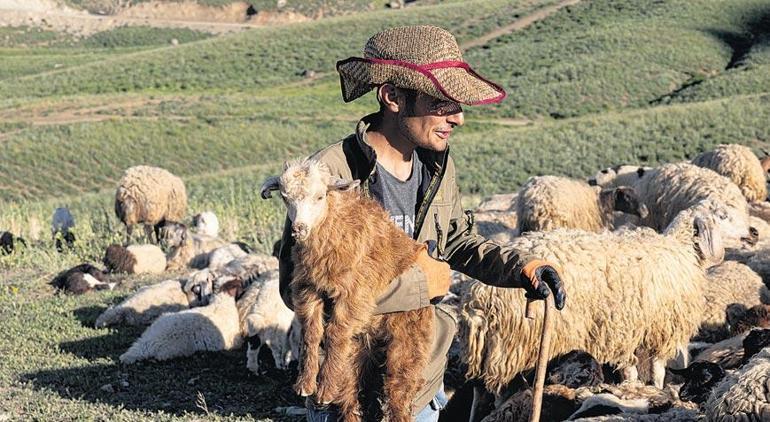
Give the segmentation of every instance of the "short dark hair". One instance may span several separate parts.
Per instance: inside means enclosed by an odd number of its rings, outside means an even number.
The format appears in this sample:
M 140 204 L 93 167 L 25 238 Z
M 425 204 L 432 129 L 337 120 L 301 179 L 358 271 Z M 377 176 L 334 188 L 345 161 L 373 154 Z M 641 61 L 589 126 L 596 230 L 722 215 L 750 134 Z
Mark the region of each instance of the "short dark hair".
M 415 104 L 420 91 L 414 90 L 415 89 L 395 87 L 402 92 L 406 100 L 406 109 L 405 111 L 407 115 L 412 115 L 414 110 Z M 377 99 L 379 106 L 379 114 L 383 114 L 385 109 L 385 105 L 383 101 L 379 95 L 379 89 L 383 84 L 376 86 Z

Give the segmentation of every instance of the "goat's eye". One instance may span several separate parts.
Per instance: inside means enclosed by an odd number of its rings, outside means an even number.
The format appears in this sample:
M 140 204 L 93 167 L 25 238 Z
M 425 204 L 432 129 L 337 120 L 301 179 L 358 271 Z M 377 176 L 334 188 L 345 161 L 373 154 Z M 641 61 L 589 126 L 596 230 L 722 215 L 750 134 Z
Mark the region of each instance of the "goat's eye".
M 316 201 L 321 201 L 324 197 L 324 195 L 319 195 L 316 197 Z

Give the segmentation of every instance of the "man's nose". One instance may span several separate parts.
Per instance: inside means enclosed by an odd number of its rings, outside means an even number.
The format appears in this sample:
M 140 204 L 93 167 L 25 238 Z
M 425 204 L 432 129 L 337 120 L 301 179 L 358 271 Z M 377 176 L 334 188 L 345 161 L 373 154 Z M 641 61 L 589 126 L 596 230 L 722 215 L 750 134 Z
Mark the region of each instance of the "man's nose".
M 448 122 L 455 126 L 460 126 L 464 124 L 464 114 L 462 110 L 460 108 L 460 111 L 456 113 L 447 116 L 447 122 Z

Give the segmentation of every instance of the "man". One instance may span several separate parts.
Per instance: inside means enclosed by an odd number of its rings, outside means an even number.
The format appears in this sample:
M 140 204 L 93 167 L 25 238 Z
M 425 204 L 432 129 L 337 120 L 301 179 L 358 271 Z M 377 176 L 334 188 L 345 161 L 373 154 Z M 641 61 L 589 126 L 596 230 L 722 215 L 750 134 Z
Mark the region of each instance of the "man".
M 472 105 L 500 102 L 505 96 L 503 89 L 478 75 L 463 61 L 456 41 L 449 32 L 433 26 L 411 26 L 385 30 L 369 39 L 364 49 L 364 58 L 350 58 L 337 63 L 344 101 L 349 102 L 375 88 L 380 107 L 379 111 L 362 119 L 351 136 L 316 153 L 315 158 L 326 163 L 334 175 L 347 179 L 359 179 L 365 193 L 378 200 L 390 214 L 394 223 L 419 242 L 427 242 L 435 258 L 446 261 L 451 268 L 493 286 L 525 288 L 528 298 L 543 299 L 553 290 L 557 309 L 564 307 L 565 295 L 560 278 L 552 265 L 520 251 L 502 247 L 478 236 L 472 228 L 472 216 L 463 212 L 453 160 L 449 156 L 448 141 L 454 129 L 465 122 L 461 104 Z M 447 294 L 449 280 L 445 277 L 433 277 L 438 272 L 427 269 L 432 265 L 447 265 L 423 256 L 415 265 L 392 282 L 388 291 L 378 299 L 377 314 L 410 310 L 432 305 L 430 301 Z M 435 329 L 430 361 L 424 372 L 425 385 L 414 401 L 413 412 L 417 421 L 435 421 L 446 400 L 443 391 L 443 378 L 449 346 L 456 331 L 456 321 L 438 305 L 435 309 Z M 280 252 L 280 283 L 282 296 L 288 307 L 292 305 L 288 290 L 293 266 L 290 251 L 294 243 L 287 219 Z M 318 405 L 311 396 L 308 400 L 308 421 L 334 421 L 337 417 L 336 409 Z

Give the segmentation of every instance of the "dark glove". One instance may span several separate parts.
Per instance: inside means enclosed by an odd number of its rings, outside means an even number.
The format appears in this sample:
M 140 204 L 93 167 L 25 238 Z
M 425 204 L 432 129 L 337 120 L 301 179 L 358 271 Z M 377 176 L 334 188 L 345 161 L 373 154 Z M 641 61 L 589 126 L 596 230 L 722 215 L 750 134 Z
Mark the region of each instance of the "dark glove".
M 555 306 L 558 310 L 562 310 L 565 304 L 566 296 L 560 276 L 552 264 L 546 261 L 540 260 L 533 260 L 525 265 L 520 272 L 520 279 L 521 285 L 526 291 L 525 298 L 536 300 L 544 300 L 552 291 L 554 294 L 554 302 Z

